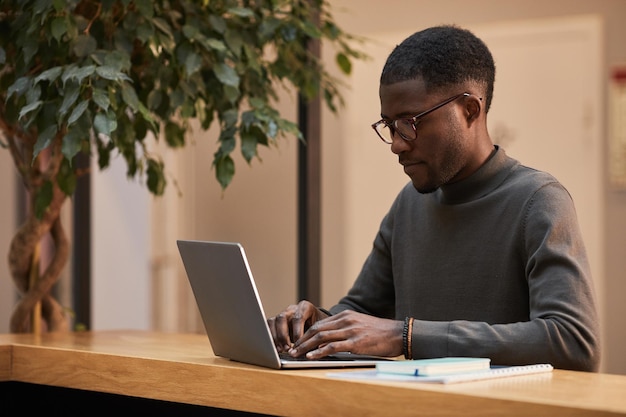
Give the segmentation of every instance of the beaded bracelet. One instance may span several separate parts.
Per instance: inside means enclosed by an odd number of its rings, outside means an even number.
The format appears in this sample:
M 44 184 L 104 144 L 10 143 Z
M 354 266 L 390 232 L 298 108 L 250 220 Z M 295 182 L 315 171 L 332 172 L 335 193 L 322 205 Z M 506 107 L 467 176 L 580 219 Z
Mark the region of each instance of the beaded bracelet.
M 411 344 L 412 342 L 412 337 L 413 317 L 406 317 L 404 322 L 403 333 L 402 335 L 403 339 L 403 353 L 405 358 L 409 360 L 412 359 L 412 348 Z

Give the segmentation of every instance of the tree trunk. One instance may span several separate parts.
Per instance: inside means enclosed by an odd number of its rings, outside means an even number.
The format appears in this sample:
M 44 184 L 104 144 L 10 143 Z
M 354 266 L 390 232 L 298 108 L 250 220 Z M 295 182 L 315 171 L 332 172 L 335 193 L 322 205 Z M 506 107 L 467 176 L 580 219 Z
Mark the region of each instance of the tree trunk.
M 12 241 L 9 253 L 9 267 L 16 285 L 22 296 L 13 312 L 10 323 L 10 332 L 21 333 L 31 331 L 29 324 L 34 307 L 38 302 L 42 303 L 41 313 L 48 331 L 65 331 L 69 329 L 68 321 L 63 311 L 63 307 L 51 296 L 50 291 L 52 287 L 58 280 L 62 271 L 69 257 L 69 242 L 62 226 L 60 217 L 58 212 L 51 226 L 31 215 L 20 229 Z M 31 263 L 35 245 L 39 242 L 48 230 L 51 234 L 55 249 L 52 259 L 33 287 L 28 286 Z M 63 194 L 61 199 L 66 200 Z
M 16 333 L 31 332 L 30 323 L 34 307 L 40 302 L 42 318 L 48 331 L 68 331 L 69 325 L 63 307 L 52 296 L 49 291 L 57 281 L 69 257 L 70 244 L 62 225 L 60 215 L 62 206 L 66 200 L 66 195 L 56 184 L 56 175 L 63 157 L 60 151 L 62 137 L 58 136 L 49 151 L 41 154 L 33 163 L 22 163 L 22 161 L 30 161 L 29 155 L 32 155 L 32 148 L 23 142 L 21 152 L 16 152 L 17 146 L 12 147 L 12 153 L 29 195 L 29 210 L 25 221 L 18 230 L 11 242 L 8 257 L 8 262 L 11 275 L 18 290 L 22 296 L 13 312 L 10 323 L 10 331 Z M 35 271 L 39 278 L 33 286 L 29 285 L 29 277 L 33 264 L 32 260 L 36 246 L 48 232 L 55 246 L 53 256 L 41 275 Z M 35 214 L 35 206 L 36 196 L 45 180 L 53 183 L 53 195 L 51 203 L 39 219 Z M 9 143 L 15 146 L 16 142 Z

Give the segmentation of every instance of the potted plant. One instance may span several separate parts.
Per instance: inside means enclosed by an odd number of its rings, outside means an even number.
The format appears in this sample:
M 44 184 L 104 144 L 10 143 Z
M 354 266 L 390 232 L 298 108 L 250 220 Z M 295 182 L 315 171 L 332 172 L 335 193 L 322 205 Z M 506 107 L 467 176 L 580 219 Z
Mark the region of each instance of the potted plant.
M 276 89 L 283 85 L 297 90 L 307 100 L 320 95 L 333 112 L 341 102 L 338 80 L 329 75 L 319 58 L 310 52 L 308 41 L 327 42 L 337 50 L 337 64 L 348 75 L 352 60 L 365 57 L 349 45 L 354 38 L 340 29 L 334 22 L 326 0 L 103 0 L 4 0 L 0 6 L 0 127 L 3 147 L 8 149 L 27 192 L 29 213 L 11 241 L 8 259 L 9 271 L 21 296 L 10 321 L 11 332 L 31 331 L 30 319 L 40 311 L 47 331 L 67 330 L 69 326 L 64 308 L 49 294 L 68 258 L 70 245 L 59 216 L 62 205 L 73 193 L 76 180 L 83 172 L 74 161 L 82 151 L 97 159 L 99 169 L 105 169 L 117 153 L 125 159 L 128 178 L 142 177 L 151 193 L 161 196 L 165 187 L 164 164 L 154 150 L 154 141 L 165 141 L 172 149 L 185 146 L 189 123 L 194 120 L 205 130 L 215 123 L 219 124 L 219 148 L 212 157 L 216 178 L 223 189 L 231 182 L 235 169 L 231 153 L 238 149 L 249 163 L 257 154 L 258 145 L 271 146 L 282 134 L 302 138 L 296 124 L 281 117 L 275 107 Z M 52 258 L 39 275 L 37 248 L 43 236 L 49 234 L 55 244 Z

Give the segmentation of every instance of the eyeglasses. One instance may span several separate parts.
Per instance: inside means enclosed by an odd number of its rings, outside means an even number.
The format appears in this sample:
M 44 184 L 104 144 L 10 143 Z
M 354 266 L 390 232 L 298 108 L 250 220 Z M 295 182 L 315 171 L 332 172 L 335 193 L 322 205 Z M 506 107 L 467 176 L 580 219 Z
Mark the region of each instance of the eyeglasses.
M 429 109 L 409 118 L 404 118 L 393 120 L 390 123 L 383 119 L 382 119 L 373 124 L 372 127 L 383 142 L 390 144 L 393 142 L 393 135 L 398 134 L 404 141 L 414 141 L 417 137 L 417 126 L 419 123 L 421 118 L 455 100 L 461 97 L 467 97 L 472 94 L 464 92 L 451 97 Z

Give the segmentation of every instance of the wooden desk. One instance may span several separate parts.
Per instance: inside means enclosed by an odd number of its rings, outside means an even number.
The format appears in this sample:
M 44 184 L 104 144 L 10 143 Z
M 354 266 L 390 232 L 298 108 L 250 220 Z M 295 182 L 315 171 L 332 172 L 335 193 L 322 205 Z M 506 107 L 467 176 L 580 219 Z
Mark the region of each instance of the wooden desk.
M 169 334 L 134 331 L 112 331 L 59 334 L 29 335 L 0 335 L 0 381 L 13 381 L 108 393 L 271 415 L 316 416 L 453 416 L 605 416 L 626 415 L 626 376 L 556 370 L 552 373 L 448 385 L 389 382 L 353 381 L 326 377 L 326 370 L 301 370 L 277 371 L 233 362 L 213 356 L 207 336 L 192 334 Z

